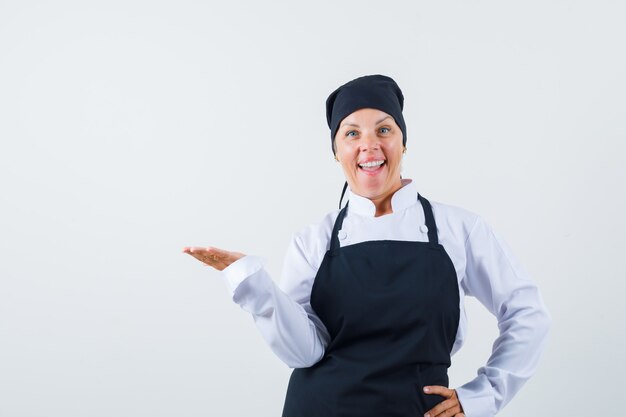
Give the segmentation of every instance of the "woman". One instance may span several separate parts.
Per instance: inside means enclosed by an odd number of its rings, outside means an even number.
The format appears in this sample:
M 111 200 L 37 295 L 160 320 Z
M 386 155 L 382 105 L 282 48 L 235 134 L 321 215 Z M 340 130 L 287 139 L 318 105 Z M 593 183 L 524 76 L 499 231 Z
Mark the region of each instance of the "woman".
M 260 257 L 215 248 L 186 247 L 183 251 L 220 271 L 232 294 L 232 300 L 252 315 L 259 330 L 271 348 L 293 371 L 290 377 L 282 417 L 311 416 L 372 416 L 491 417 L 504 407 L 534 373 L 546 341 L 551 318 L 535 285 L 496 232 L 480 216 L 459 207 L 430 201 L 418 193 L 414 181 L 400 177 L 402 157 L 406 150 L 406 128 L 402 114 L 404 96 L 393 79 L 379 74 L 356 78 L 334 90 L 325 102 L 334 158 L 341 164 L 349 188 L 347 205 L 326 215 L 320 223 L 310 225 L 295 234 L 286 255 L 281 283 L 276 285 L 264 268 Z M 500 331 L 487 364 L 479 369 L 476 379 L 450 390 L 447 372 L 453 354 L 462 346 L 467 327 L 463 301 L 465 295 L 475 296 L 497 318 Z

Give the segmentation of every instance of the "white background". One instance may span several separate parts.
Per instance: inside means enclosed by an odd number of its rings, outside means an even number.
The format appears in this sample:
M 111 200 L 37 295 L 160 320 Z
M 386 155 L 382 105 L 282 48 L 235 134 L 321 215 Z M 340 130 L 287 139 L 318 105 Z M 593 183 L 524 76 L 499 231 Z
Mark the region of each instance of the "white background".
M 280 416 L 290 370 L 266 346 L 249 315 L 230 300 L 219 273 L 180 251 L 185 245 L 214 246 L 266 257 L 269 271 L 277 281 L 291 234 L 336 208 L 344 178 L 332 155 L 323 102 L 334 88 L 361 75 L 381 73 L 396 79 L 406 98 L 407 148 L 402 177 L 412 178 L 426 198 L 463 207 L 482 215 L 504 238 L 539 286 L 555 322 L 539 369 L 500 416 L 578 416 L 623 414 L 624 337 L 623 333 L 626 232 L 625 172 L 626 106 L 626 3 L 622 1 L 584 1 L 280 2 L 122 1 L 94 2 L 0 1 L 0 416 L 92 417 L 107 416 Z M 469 335 L 450 369 L 450 387 L 468 382 L 486 361 L 497 333 L 496 320 L 474 299 L 468 297 Z

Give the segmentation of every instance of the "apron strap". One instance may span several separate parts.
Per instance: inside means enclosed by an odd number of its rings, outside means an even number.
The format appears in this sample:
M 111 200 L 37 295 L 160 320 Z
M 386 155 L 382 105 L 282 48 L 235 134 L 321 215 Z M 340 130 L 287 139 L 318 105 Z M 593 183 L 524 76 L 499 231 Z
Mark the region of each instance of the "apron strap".
M 438 244 L 438 239 L 436 227 L 431 205 L 428 200 L 418 193 L 418 198 L 422 205 L 425 217 L 426 225 L 428 229 L 428 234 L 429 242 L 433 245 Z
M 331 240 L 330 253 L 331 256 L 335 256 L 338 252 L 339 247 L 340 247 L 338 239 L 338 231 L 341 230 L 342 225 L 344 216 L 349 204 L 349 199 L 346 204 L 343 208 L 339 213 L 335 222 L 331 236 Z
M 343 187 L 343 188 L 340 199 L 339 204 L 339 209 L 341 209 L 341 203 L 343 199 L 346 189 L 348 185 L 347 181 L 346 181 Z

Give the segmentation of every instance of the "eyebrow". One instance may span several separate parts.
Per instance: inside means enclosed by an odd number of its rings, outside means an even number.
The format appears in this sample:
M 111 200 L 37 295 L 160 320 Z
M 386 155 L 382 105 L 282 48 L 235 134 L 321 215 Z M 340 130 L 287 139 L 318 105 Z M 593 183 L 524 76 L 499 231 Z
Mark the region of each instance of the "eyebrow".
M 344 126 L 348 126 L 361 127 L 357 124 L 347 123 L 342 123 L 340 127 L 340 128 Z M 390 117 L 389 115 L 384 117 L 375 123 L 375 124 L 379 124 L 380 123 L 386 119 Z

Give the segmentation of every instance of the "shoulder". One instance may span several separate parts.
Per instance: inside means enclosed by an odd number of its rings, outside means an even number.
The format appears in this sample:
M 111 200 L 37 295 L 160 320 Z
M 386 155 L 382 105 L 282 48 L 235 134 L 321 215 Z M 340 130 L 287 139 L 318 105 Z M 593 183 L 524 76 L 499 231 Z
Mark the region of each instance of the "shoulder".
M 475 226 L 482 221 L 481 216 L 475 212 L 469 209 L 455 205 L 429 199 L 437 227 L 441 231 L 450 233 L 458 240 L 465 242 Z

